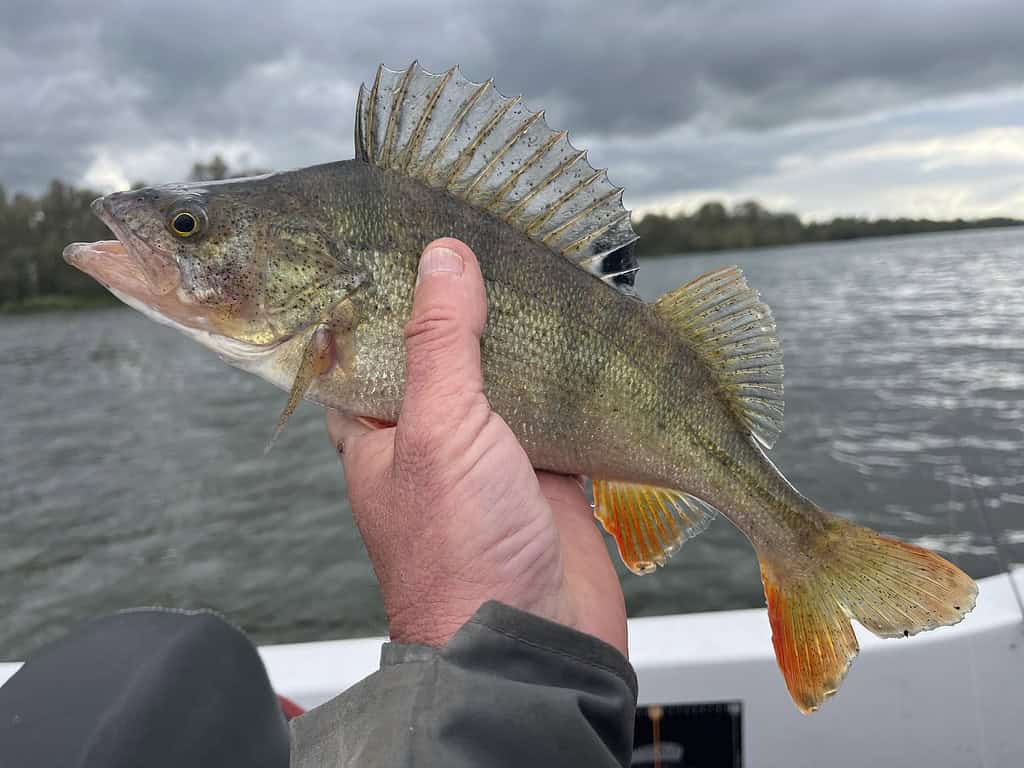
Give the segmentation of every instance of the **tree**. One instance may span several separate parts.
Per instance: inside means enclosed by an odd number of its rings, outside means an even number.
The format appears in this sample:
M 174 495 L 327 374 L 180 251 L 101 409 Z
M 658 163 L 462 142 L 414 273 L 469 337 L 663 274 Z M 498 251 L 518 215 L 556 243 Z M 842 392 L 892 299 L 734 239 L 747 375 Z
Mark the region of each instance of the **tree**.
M 221 180 L 229 177 L 229 172 L 228 167 L 221 155 L 216 154 L 209 162 L 197 162 L 193 164 L 189 178 L 193 181 L 206 181 Z
M 211 181 L 259 175 L 266 172 L 259 169 L 249 169 L 237 170 L 231 169 L 221 155 L 216 154 L 209 161 L 194 163 L 189 177 L 190 181 Z

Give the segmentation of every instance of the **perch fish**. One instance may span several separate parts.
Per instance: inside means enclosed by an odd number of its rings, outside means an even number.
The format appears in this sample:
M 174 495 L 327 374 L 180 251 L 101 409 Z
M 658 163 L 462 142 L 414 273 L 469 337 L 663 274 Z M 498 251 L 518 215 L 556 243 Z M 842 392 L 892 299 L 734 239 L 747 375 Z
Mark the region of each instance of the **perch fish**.
M 138 311 L 195 339 L 229 362 L 291 392 L 279 427 L 302 398 L 375 422 L 396 422 L 404 391 L 403 327 L 409 316 L 419 254 L 426 243 L 444 235 L 462 239 L 477 253 L 486 285 L 488 319 L 480 345 L 486 397 L 517 435 L 536 468 L 592 478 L 596 517 L 615 539 L 624 564 L 637 575 L 654 571 L 720 512 L 746 535 L 758 555 L 777 661 L 798 709 L 810 713 L 838 688 L 859 648 L 850 620 L 883 637 L 902 637 L 957 622 L 975 606 L 976 584 L 940 556 L 832 516 L 794 488 L 766 455 L 783 427 L 783 357 L 771 312 L 735 266 L 715 270 L 646 304 L 634 295 L 636 236 L 619 189 L 540 114 L 455 70 L 433 75 L 414 63 L 403 71 L 380 68 L 370 87 L 360 89 L 356 111 L 355 159 L 245 179 L 155 186 L 103 196 L 93 207 L 118 240 L 68 246 L 64 257 Z

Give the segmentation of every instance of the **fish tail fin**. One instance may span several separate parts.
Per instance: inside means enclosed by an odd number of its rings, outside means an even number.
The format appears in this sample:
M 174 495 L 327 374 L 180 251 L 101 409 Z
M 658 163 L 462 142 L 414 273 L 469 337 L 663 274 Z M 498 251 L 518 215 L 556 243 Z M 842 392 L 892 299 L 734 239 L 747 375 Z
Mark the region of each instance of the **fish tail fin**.
M 830 519 L 819 542 L 811 548 L 810 563 L 797 564 L 758 553 L 776 657 L 790 693 L 798 708 L 805 714 L 816 710 L 823 701 L 837 690 L 859 649 L 851 624 L 853 618 L 879 637 L 905 637 L 938 627 L 957 623 L 974 607 L 978 590 L 974 581 L 954 565 L 926 549 L 895 540 L 840 519 Z

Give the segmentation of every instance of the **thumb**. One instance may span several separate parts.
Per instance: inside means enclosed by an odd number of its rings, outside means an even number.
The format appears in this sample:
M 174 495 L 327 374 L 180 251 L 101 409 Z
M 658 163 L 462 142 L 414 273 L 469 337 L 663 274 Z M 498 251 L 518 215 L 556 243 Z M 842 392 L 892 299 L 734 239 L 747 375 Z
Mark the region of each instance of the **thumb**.
M 443 238 L 429 243 L 421 256 L 411 315 L 405 330 L 406 360 L 406 390 L 399 424 L 414 429 L 436 429 L 458 421 L 481 400 L 483 391 L 480 363 L 480 338 L 486 318 L 486 302 L 482 276 L 475 255 L 463 242 L 450 238 Z

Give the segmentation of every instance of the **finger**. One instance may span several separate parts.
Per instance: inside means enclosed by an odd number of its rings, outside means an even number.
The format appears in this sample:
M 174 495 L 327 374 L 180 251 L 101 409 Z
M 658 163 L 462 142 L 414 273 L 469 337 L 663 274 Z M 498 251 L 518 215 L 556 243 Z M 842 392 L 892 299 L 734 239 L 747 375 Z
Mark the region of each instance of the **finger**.
M 339 455 L 344 455 L 346 451 L 346 444 L 352 440 L 372 431 L 370 427 L 356 419 L 344 413 L 328 408 L 326 412 L 326 425 L 329 438 Z
M 480 338 L 486 317 L 486 302 L 482 276 L 475 254 L 463 243 L 450 237 L 429 243 L 421 256 L 411 316 L 405 330 L 407 378 L 404 403 L 399 423 L 443 430 L 463 419 L 482 399 L 483 387 L 480 365 Z
M 536 471 L 537 479 L 542 493 L 554 507 L 568 510 L 575 515 L 581 516 L 589 521 L 593 519 L 593 511 L 585 491 L 585 487 L 580 477 L 573 475 L 564 475 L 541 471 Z
M 384 428 L 376 429 L 350 416 L 327 408 L 326 414 L 327 432 L 343 463 L 346 487 L 353 516 L 366 541 L 368 549 L 376 547 L 377 543 L 390 523 L 386 520 L 375 520 L 380 509 L 388 507 L 385 501 L 388 487 L 387 477 L 393 464 L 394 428 Z
M 326 418 L 328 434 L 343 463 L 348 488 L 350 496 L 358 496 L 363 485 L 371 489 L 379 486 L 379 479 L 392 466 L 395 428 L 375 428 L 356 418 L 328 409 Z
M 538 472 L 537 476 L 543 493 L 551 506 L 558 531 L 565 577 L 579 609 L 580 622 L 576 628 L 602 638 L 628 657 L 628 643 L 625 604 L 618 577 L 605 540 L 595 519 L 588 497 L 580 487 L 578 478 Z

